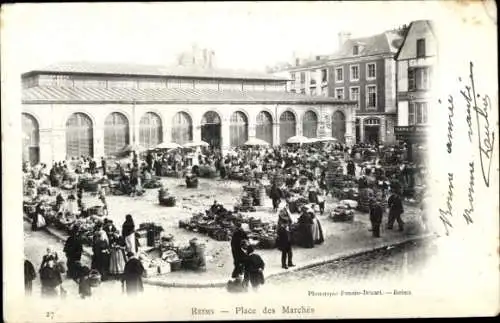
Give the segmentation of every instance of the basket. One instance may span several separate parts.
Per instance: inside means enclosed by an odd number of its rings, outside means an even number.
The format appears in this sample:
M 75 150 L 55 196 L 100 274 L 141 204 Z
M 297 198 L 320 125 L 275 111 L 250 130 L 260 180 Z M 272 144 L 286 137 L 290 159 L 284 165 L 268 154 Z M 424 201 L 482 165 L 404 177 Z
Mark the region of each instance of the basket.
M 98 287 L 101 283 L 101 274 L 96 270 L 92 270 L 89 275 L 89 280 L 91 287 Z

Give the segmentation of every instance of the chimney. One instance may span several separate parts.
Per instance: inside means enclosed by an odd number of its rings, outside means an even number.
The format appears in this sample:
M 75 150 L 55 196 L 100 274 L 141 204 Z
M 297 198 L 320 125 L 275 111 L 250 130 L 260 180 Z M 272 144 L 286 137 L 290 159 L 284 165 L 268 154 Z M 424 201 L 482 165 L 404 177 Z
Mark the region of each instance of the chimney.
M 351 33 L 349 32 L 339 32 L 338 35 L 338 45 L 339 49 L 343 46 L 345 42 L 351 38 Z
M 321 56 L 317 55 L 316 58 L 316 59 L 318 62 L 321 58 Z
M 300 64 L 300 58 L 295 58 L 295 66 L 299 66 Z

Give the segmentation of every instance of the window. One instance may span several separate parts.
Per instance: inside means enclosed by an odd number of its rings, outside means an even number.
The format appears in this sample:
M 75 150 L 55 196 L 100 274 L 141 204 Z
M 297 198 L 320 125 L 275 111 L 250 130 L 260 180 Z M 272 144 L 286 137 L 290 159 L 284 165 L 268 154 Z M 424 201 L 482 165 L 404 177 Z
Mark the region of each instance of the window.
M 367 79 L 375 79 L 376 77 L 376 64 L 374 63 L 370 63 L 368 64 L 367 65 Z
M 304 72 L 300 72 L 300 83 L 303 84 L 305 83 L 306 75 L 306 73 Z
M 325 69 L 322 69 L 321 72 L 321 77 L 322 83 L 326 83 L 328 80 L 328 75 L 327 71 L 329 70 Z
M 329 96 L 328 95 L 328 88 L 325 86 L 321 88 L 321 95 L 325 97 Z
M 415 82 L 415 69 L 411 69 L 409 70 L 408 71 L 408 90 L 414 90 L 416 89 Z
M 336 88 L 335 91 L 335 98 L 338 99 L 343 100 L 344 98 L 344 88 Z
M 355 81 L 359 80 L 359 65 L 351 65 L 350 68 L 350 79 L 351 81 Z
M 417 39 L 417 58 L 425 57 L 426 56 L 426 52 L 425 39 Z
M 317 94 L 316 88 L 311 88 L 310 91 L 310 95 L 314 96 L 318 95 Z
M 291 80 L 294 81 L 296 80 L 296 74 L 294 73 L 289 74 L 291 75 Z
M 430 80 L 431 80 L 429 68 L 425 67 L 423 68 L 418 68 L 412 69 L 408 71 L 408 88 L 410 91 L 413 90 L 426 90 L 430 89 Z
M 353 47 L 353 55 L 358 55 L 359 53 L 359 47 L 360 46 L 356 45 L 354 46 Z
M 340 68 L 336 68 L 336 78 L 335 78 L 337 83 L 338 81 L 339 83 L 343 82 L 343 69 L 341 66 Z
M 408 121 L 409 125 L 422 124 L 426 124 L 428 120 L 428 117 L 427 102 L 417 102 L 413 103 L 410 103 L 409 108 Z
M 359 109 L 360 107 L 359 102 L 360 88 L 358 87 L 351 87 L 350 90 L 350 100 L 358 102 L 357 103 L 357 108 Z
M 305 94 L 305 90 L 303 87 L 300 91 L 301 94 Z
M 310 85 L 315 85 L 317 83 L 316 80 L 317 72 L 316 70 L 312 70 L 310 73 Z
M 375 109 L 377 105 L 377 99 L 376 86 L 374 85 L 369 85 L 371 86 L 367 86 L 367 108 Z

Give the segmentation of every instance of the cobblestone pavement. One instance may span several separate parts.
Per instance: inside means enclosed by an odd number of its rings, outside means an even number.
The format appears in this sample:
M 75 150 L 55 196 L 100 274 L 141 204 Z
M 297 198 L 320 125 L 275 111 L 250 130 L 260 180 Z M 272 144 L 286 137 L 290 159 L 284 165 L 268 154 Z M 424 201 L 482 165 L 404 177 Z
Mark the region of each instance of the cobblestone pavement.
M 421 242 L 410 242 L 402 245 L 373 252 L 334 262 L 304 270 L 297 271 L 286 275 L 271 277 L 266 282 L 271 285 L 283 285 L 292 284 L 296 282 L 305 283 L 313 283 L 319 281 L 325 284 L 343 282 L 347 281 L 351 283 L 374 281 L 401 280 L 409 277 L 422 276 L 425 272 L 427 261 L 437 253 L 437 249 L 433 242 L 427 241 Z

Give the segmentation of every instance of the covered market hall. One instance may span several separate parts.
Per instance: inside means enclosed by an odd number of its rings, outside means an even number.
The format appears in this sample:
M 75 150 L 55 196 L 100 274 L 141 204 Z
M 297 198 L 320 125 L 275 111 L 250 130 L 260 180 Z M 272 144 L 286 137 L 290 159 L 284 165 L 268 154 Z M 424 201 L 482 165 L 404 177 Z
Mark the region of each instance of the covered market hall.
M 98 158 L 111 155 L 129 144 L 136 144 L 146 148 L 152 148 L 163 142 L 174 142 L 180 144 L 202 140 L 223 150 L 242 145 L 250 138 L 262 139 L 273 145 L 284 144 L 289 137 L 300 135 L 312 138 L 333 136 L 343 143 L 354 144 L 355 102 L 326 97 L 316 97 L 286 92 L 286 79 L 271 75 L 239 74 L 234 72 L 213 70 L 209 72 L 184 68 L 171 69 L 134 66 L 134 68 L 101 66 L 62 65 L 48 69 L 24 73 L 23 80 L 22 128 L 23 132 L 23 160 L 35 164 L 39 162 L 46 163 L 83 156 Z

